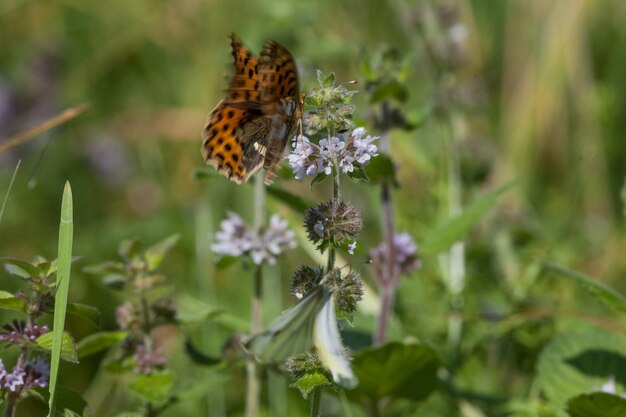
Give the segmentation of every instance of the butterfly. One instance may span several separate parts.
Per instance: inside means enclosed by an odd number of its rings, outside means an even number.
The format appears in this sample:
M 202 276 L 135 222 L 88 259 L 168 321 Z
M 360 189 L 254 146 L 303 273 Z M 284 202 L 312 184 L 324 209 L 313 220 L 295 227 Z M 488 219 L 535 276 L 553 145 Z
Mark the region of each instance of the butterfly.
M 279 163 L 289 138 L 302 114 L 302 100 L 300 96 L 297 69 L 294 59 L 287 49 L 275 41 L 268 41 L 264 45 L 257 60 L 233 33 L 231 34 L 231 45 L 234 62 L 234 72 L 231 78 L 226 97 L 220 101 L 210 114 L 202 132 L 203 141 L 201 152 L 207 164 L 211 164 L 220 172 L 236 183 L 243 183 L 262 167 L 267 171 L 265 179 L 266 184 L 270 184 L 275 176 L 276 167 Z

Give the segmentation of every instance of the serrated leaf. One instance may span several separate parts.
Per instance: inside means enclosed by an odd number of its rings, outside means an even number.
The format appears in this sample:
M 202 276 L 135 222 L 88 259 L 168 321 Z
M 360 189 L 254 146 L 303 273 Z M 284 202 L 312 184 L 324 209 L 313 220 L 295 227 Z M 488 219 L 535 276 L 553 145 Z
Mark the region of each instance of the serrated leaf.
M 128 385 L 129 389 L 143 399 L 151 402 L 160 403 L 168 399 L 173 385 L 173 377 L 171 371 L 167 370 L 163 370 L 161 371 L 156 371 L 150 374 L 139 374 L 134 376 Z
M 40 272 L 37 267 L 27 262 L 18 259 L 10 258 L 0 258 L 0 264 L 3 264 L 6 272 L 16 277 L 23 279 L 27 279 L 31 277 L 38 277 Z
M 196 348 L 190 340 L 185 340 L 185 351 L 191 360 L 195 363 L 206 366 L 211 366 L 219 364 L 222 362 L 221 358 L 215 357 L 210 356 L 202 352 Z
M 76 345 L 73 339 L 68 332 L 64 332 L 62 338 L 62 342 L 60 354 L 60 358 L 68 362 L 74 363 L 78 363 L 77 354 L 77 350 Z M 52 351 L 53 341 L 53 332 L 49 332 L 37 338 L 34 342 L 39 348 L 44 350 L 50 352 Z
M 543 264 L 548 270 L 563 276 L 573 279 L 587 291 L 608 307 L 614 310 L 622 313 L 626 313 L 626 297 L 617 291 L 590 277 L 578 272 L 571 270 L 552 262 L 544 262 Z
M 432 232 L 426 242 L 421 249 L 422 253 L 426 255 L 434 255 L 447 249 L 456 242 L 463 239 L 474 226 L 479 223 L 489 210 L 496 204 L 503 193 L 512 187 L 515 183 L 509 183 L 494 190 L 482 196 L 465 209 L 460 215 L 447 221 Z
M 309 372 L 304 375 L 291 385 L 290 386 L 299 390 L 304 399 L 307 399 L 308 395 L 316 388 L 321 388 L 322 386 L 331 385 L 331 383 L 328 379 L 323 373 L 318 370 L 314 370 L 316 371 Z
M 128 335 L 128 331 L 103 331 L 94 333 L 82 339 L 77 346 L 77 354 L 79 358 L 83 358 L 109 348 L 124 340 Z
M 280 201 L 295 211 L 299 213 L 303 212 L 308 208 L 313 206 L 313 203 L 303 198 L 282 189 L 278 188 L 274 186 L 270 186 L 266 188 L 268 195 Z
M 161 264 L 166 254 L 170 251 L 180 238 L 180 234 L 175 234 L 167 238 L 148 248 L 145 252 L 145 257 L 149 271 L 153 271 L 157 269 Z
M 26 304 L 24 299 L 16 297 L 12 294 L 8 292 L 4 291 L 0 291 L 0 309 L 13 310 L 19 311 L 24 313 L 26 309 Z
M 579 332 L 559 334 L 545 347 L 539 359 L 534 383 L 542 390 L 549 400 L 558 406 L 564 406 L 569 399 L 577 395 L 586 393 L 604 384 L 612 377 L 622 384 L 626 384 L 626 369 L 624 365 L 626 361 L 626 336 L 595 326 L 581 326 Z
M 355 353 L 352 365 L 355 374 L 361 383 L 352 391 L 348 391 L 349 394 L 367 401 L 375 402 L 385 397 L 396 399 L 402 398 L 417 401 L 425 400 L 437 387 L 437 370 L 440 365 L 440 361 L 435 350 L 428 346 L 415 344 L 404 344 L 396 342 L 392 342 L 376 348 L 366 349 Z
M 567 412 L 572 417 L 622 417 L 626 416 L 626 399 L 614 394 L 602 392 L 594 392 L 596 393 L 583 394 L 570 399 L 567 404 Z

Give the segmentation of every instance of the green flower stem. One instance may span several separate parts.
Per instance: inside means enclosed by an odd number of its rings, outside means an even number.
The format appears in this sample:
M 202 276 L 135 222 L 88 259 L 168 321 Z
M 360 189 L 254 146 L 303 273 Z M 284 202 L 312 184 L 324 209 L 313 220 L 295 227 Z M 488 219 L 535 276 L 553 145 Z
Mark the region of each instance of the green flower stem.
M 246 417 L 257 417 L 259 413 L 260 383 L 257 369 L 257 365 L 254 358 L 250 357 L 247 362 L 246 368 L 247 372 L 247 389 L 245 413 Z M 250 334 L 258 333 L 262 327 L 262 286 L 263 282 L 262 275 L 262 267 L 259 265 L 256 269 L 254 277 L 253 292 L 251 303 L 251 313 Z M 263 175 L 256 175 L 254 187 L 254 202 L 253 225 L 256 230 L 260 229 L 263 225 L 265 214 L 266 193 Z
M 320 415 L 320 407 L 321 391 L 319 388 L 315 388 L 312 393 L 311 398 L 311 400 L 310 417 L 319 417 Z

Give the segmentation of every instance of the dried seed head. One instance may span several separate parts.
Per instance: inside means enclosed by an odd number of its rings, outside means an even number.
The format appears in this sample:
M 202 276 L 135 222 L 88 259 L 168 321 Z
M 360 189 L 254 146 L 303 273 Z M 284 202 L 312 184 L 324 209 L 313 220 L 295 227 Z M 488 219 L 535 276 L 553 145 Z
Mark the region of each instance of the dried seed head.
M 356 237 L 361 231 L 363 224 L 359 211 L 353 206 L 337 200 L 333 200 L 308 209 L 305 213 L 305 228 L 308 234 L 308 238 L 314 243 L 319 244 L 318 248 L 323 252 L 328 247 L 338 247 L 347 241 L 354 241 Z

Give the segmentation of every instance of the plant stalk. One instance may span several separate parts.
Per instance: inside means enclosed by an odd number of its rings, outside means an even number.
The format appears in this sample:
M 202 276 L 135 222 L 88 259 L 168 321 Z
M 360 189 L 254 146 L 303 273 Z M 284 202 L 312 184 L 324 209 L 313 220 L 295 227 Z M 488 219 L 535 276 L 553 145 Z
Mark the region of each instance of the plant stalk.
M 260 393 L 260 384 L 257 366 L 254 358 L 251 355 L 248 359 L 246 367 L 247 373 L 247 388 L 245 414 L 246 417 L 258 417 L 259 413 Z M 251 312 L 250 333 L 254 334 L 260 331 L 262 327 L 262 286 L 263 282 L 262 275 L 262 268 L 259 264 L 254 274 L 253 293 L 251 303 Z M 254 202 L 253 225 L 256 230 L 259 230 L 263 225 L 265 214 L 265 191 L 264 177 L 256 174 L 254 188 Z
M 315 388 L 312 393 L 311 400 L 310 417 L 319 417 L 320 413 L 320 406 L 321 392 L 320 388 Z

